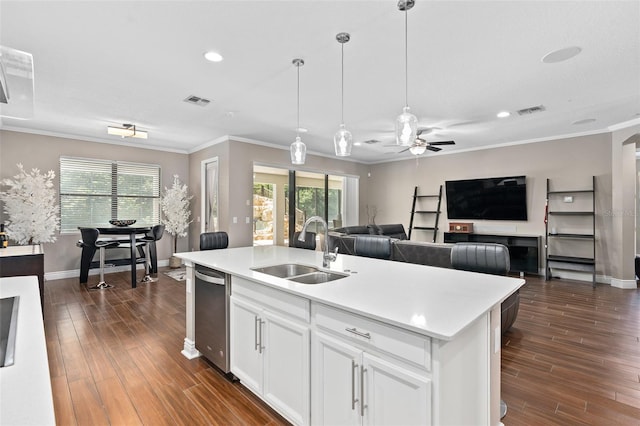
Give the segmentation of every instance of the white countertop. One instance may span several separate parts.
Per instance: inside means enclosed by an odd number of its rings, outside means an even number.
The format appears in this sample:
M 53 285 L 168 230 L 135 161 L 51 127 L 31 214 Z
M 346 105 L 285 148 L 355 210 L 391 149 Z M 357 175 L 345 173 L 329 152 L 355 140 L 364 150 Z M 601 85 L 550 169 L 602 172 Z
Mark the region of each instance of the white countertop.
M 276 246 L 263 246 L 192 252 L 175 254 L 182 259 L 254 281 L 316 301 L 439 339 L 452 340 L 464 329 L 494 306 L 500 303 L 524 284 L 524 279 L 483 274 L 384 260 L 373 259 L 339 254 L 336 262 L 331 263 L 331 270 L 349 272 L 349 277 L 325 283 L 313 285 L 302 284 L 253 271 L 249 268 L 289 263 L 296 263 L 322 267 L 322 252 Z
M 41 245 L 10 246 L 6 247 L 7 248 L 0 249 L 0 257 L 24 256 L 29 255 L 36 255 L 43 254 Z
M 20 296 L 17 324 L 15 359 L 14 365 L 0 368 L 0 425 L 55 425 L 55 419 L 43 321 L 38 284 L 38 278 L 34 276 L 0 278 L 0 298 Z

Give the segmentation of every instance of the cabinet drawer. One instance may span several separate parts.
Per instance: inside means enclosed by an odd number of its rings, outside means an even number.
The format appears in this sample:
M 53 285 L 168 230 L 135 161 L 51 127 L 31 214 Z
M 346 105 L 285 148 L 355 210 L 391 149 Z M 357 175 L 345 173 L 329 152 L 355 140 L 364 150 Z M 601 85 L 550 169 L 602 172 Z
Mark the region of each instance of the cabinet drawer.
M 236 276 L 232 276 L 231 281 L 231 290 L 232 294 L 246 297 L 258 302 L 263 306 L 301 320 L 307 323 L 310 322 L 310 300 L 293 295 L 289 293 L 271 288 L 265 285 L 258 283 Z
M 429 337 L 417 335 L 397 327 L 387 325 L 371 319 L 318 303 L 313 303 L 312 308 L 313 317 L 317 327 L 331 331 L 354 342 L 358 342 L 365 346 L 374 348 L 384 353 L 410 362 L 430 371 L 431 367 L 431 341 Z

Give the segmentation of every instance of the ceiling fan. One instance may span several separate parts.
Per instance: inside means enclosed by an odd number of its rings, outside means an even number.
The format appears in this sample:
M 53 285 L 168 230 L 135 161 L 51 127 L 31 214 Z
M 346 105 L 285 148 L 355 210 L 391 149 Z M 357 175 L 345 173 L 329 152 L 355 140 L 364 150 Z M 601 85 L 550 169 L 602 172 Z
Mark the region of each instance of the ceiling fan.
M 452 140 L 448 141 L 442 141 L 428 142 L 424 139 L 420 137 L 423 133 L 427 134 L 434 130 L 434 128 L 427 128 L 423 129 L 419 129 L 417 133 L 417 137 L 413 144 L 398 153 L 402 153 L 408 150 L 415 155 L 421 155 L 427 150 L 435 152 L 441 151 L 443 149 L 438 147 L 444 145 L 454 145 L 455 141 Z

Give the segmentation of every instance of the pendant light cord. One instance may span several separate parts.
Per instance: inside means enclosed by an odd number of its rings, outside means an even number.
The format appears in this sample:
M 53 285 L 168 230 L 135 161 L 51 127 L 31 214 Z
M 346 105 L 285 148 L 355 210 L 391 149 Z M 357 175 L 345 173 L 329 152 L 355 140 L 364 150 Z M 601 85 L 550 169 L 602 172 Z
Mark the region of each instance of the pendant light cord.
M 405 107 L 408 107 L 408 8 L 405 7 Z
M 341 122 L 344 126 L 344 43 L 341 43 Z
M 297 67 L 297 125 L 296 132 L 297 138 L 299 135 L 300 126 L 299 123 L 300 101 L 300 80 L 299 76 L 300 68 L 300 64 L 298 64 Z

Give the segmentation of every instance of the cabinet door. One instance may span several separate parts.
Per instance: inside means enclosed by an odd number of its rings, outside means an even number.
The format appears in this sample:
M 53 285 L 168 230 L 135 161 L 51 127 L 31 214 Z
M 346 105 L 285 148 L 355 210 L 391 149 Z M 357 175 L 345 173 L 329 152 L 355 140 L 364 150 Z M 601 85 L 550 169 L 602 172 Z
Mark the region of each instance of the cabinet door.
M 262 353 L 260 338 L 260 331 L 264 324 L 261 324 L 261 308 L 249 302 L 232 296 L 230 307 L 230 338 L 231 350 L 230 354 L 231 368 L 232 373 L 239 378 L 244 385 L 249 388 L 258 393 L 262 393 L 262 382 L 263 366 Z
M 364 425 L 431 425 L 431 381 L 427 378 L 414 373 L 397 365 L 368 354 L 364 352 L 363 356 L 364 402 L 365 406 L 364 413 Z
M 361 423 L 359 398 L 360 392 L 360 370 L 361 350 L 340 341 L 320 332 L 314 332 L 312 340 L 312 363 L 313 367 L 311 383 L 312 393 L 312 425 L 357 425 Z
M 264 310 L 263 317 L 265 321 L 262 332 L 264 351 L 263 349 L 264 365 L 264 386 L 263 395 L 266 401 L 295 424 L 308 425 L 310 420 L 310 355 L 309 351 L 310 343 L 310 335 L 308 327 L 301 325 L 270 312 Z

